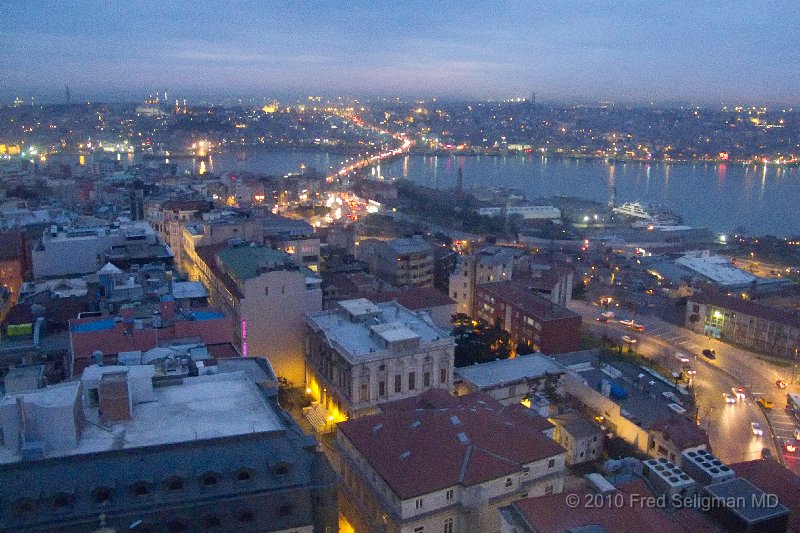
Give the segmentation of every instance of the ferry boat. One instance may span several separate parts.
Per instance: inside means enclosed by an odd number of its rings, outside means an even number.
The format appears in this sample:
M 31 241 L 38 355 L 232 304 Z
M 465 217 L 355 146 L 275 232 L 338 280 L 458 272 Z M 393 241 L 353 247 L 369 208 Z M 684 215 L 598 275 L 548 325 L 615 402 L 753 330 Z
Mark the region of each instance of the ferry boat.
M 669 225 L 676 225 L 680 223 L 680 217 L 662 206 L 637 202 L 629 202 L 613 208 L 615 213 L 629 217 L 641 219 L 647 223 L 651 223 L 664 226 Z

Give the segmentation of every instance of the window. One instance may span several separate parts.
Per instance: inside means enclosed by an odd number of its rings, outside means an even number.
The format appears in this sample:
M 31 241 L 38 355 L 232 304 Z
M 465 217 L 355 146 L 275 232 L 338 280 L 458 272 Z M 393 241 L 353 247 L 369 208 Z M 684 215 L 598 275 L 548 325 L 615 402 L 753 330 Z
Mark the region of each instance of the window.
M 250 481 L 252 478 L 252 473 L 249 469 L 243 468 L 238 470 L 235 475 L 236 481 L 241 482 Z
M 368 384 L 366 383 L 360 383 L 360 388 L 359 401 L 368 401 L 369 399 L 369 395 Z
M 456 290 L 454 293 L 453 291 L 453 299 L 458 299 L 458 294 Z
M 593 442 L 597 442 L 597 436 L 594 436 L 593 438 Z
M 419 526 L 414 529 L 414 533 L 423 533 L 424 531 L 424 526 Z
M 269 294 L 269 287 L 265 287 L 265 296 L 268 296 Z
M 384 381 L 379 381 L 379 396 L 381 397 L 385 397 L 386 395 L 386 382 Z
M 278 511 L 278 515 L 281 516 L 291 516 L 293 513 L 293 509 L 292 505 L 288 504 L 280 507 L 279 507 Z
M 447 370 L 446 368 L 442 368 L 441 370 L 440 368 L 440 383 L 446 383 L 447 381 Z
M 400 393 L 401 391 L 401 378 L 400 374 L 395 376 L 395 380 L 394 389 L 395 393 Z
M 454 519 L 451 517 L 445 519 L 443 525 L 443 533 L 453 533 L 454 529 Z
M 206 472 L 201 478 L 201 484 L 205 486 L 212 486 L 217 484 L 219 480 L 218 474 L 211 472 Z
M 446 492 L 446 500 L 449 501 L 453 500 L 454 496 L 454 490 L 452 489 L 448 489 Z
M 418 510 L 423 508 L 423 500 L 422 498 L 418 498 L 415 502 L 415 508 Z
M 408 376 L 408 389 L 411 390 L 415 390 L 415 372 L 410 372 Z
M 430 372 L 424 372 L 423 379 L 423 383 L 424 387 L 430 387 L 431 383 L 431 377 Z
M 171 491 L 175 491 L 182 490 L 185 484 L 183 479 L 179 477 L 171 477 L 166 483 L 166 488 Z
M 522 471 L 525 476 L 529 475 L 530 471 L 530 467 L 523 467 Z
M 53 498 L 52 505 L 54 510 L 58 510 L 66 508 L 70 505 L 70 498 L 67 494 L 63 493 L 59 493 Z
M 24 514 L 34 512 L 36 505 L 33 499 L 29 498 L 20 498 L 15 501 L 12 506 L 12 509 L 15 514 Z
M 510 487 L 513 485 L 513 481 L 511 477 L 506 478 L 505 487 Z
M 545 495 L 549 495 L 553 493 L 554 489 L 553 485 L 552 484 L 548 484 L 545 488 Z
M 134 483 L 131 490 L 134 496 L 145 496 L 150 494 L 150 489 L 147 483 L 143 481 L 138 482 Z
M 107 487 L 98 487 L 93 490 L 91 494 L 93 503 L 100 505 L 105 505 L 111 501 L 112 493 L 111 489 Z
M 550 459 L 548 463 L 548 468 L 554 468 L 555 464 L 555 459 Z

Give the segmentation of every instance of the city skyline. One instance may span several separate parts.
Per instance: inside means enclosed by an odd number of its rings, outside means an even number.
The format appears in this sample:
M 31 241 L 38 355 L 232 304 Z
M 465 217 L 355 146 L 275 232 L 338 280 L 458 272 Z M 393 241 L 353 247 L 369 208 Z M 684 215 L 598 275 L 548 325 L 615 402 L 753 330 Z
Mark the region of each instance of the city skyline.
M 753 102 L 791 104 L 800 97 L 800 73 L 786 68 L 800 53 L 797 28 L 779 26 L 792 4 L 775 1 L 771 10 L 759 10 L 745 2 L 730 2 L 722 6 L 696 6 L 686 2 L 658 3 L 602 2 L 566 7 L 551 1 L 532 6 L 517 2 L 500 2 L 488 13 L 478 6 L 441 2 L 434 5 L 375 3 L 356 3 L 345 10 L 322 3 L 242 2 L 222 12 L 209 2 L 163 5 L 152 2 L 130 4 L 75 1 L 62 3 L 60 11 L 38 6 L 8 5 L 6 30 L 0 34 L 0 43 L 14 61 L 8 65 L 0 93 L 4 99 L 33 96 L 40 102 L 64 101 L 64 86 L 70 86 L 74 100 L 132 100 L 162 88 L 196 99 L 297 94 L 399 95 L 403 96 L 496 99 L 530 96 L 534 90 L 540 99 L 550 101 L 686 102 L 704 104 Z

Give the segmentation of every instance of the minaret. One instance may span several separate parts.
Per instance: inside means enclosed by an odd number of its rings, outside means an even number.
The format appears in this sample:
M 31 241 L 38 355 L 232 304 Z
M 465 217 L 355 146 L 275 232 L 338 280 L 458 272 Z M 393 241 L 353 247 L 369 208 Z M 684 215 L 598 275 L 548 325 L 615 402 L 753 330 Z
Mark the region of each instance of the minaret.
M 175 114 L 179 114 L 180 112 L 180 105 L 178 99 L 175 100 L 174 112 Z
M 187 105 L 185 97 L 183 100 L 183 114 L 187 114 Z
M 71 96 L 70 91 L 68 85 L 65 85 L 65 103 L 68 105 L 72 104 L 71 103 Z

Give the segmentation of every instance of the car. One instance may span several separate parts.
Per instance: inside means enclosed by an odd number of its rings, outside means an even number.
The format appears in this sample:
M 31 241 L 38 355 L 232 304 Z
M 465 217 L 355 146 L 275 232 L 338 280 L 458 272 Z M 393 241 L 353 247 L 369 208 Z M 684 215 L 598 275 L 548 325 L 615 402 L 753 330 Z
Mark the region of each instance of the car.
M 598 322 L 605 323 L 609 322 L 609 318 L 605 316 L 602 315 L 596 318 L 596 319 Z
M 676 359 L 677 359 L 682 363 L 688 363 L 690 360 L 686 355 L 678 351 L 675 355 Z
M 645 326 L 641 324 L 637 324 L 635 323 L 630 326 L 631 328 L 632 329 L 639 332 L 644 332 L 645 330 Z
M 787 384 L 785 381 L 781 380 L 777 380 L 776 382 L 776 386 L 781 389 L 785 389 L 787 388 Z
M 629 336 L 625 335 L 623 337 L 622 335 L 622 340 L 624 343 L 633 344 L 637 343 L 637 340 Z
M 763 434 L 763 430 L 761 425 L 757 422 L 751 422 L 751 430 L 754 436 L 762 436 Z
M 692 368 L 691 366 L 687 364 L 683 364 L 682 367 L 682 371 L 686 373 L 687 375 L 691 376 L 696 375 L 697 371 L 693 369 Z
M 800 428 L 795 428 L 794 433 L 794 437 L 796 441 L 800 441 Z
M 711 349 L 706 349 L 702 350 L 702 355 L 703 355 L 709 359 L 714 359 L 716 358 L 716 354 L 715 350 Z
M 791 440 L 787 440 L 785 443 L 784 448 L 787 453 L 795 453 L 797 450 L 797 444 L 796 442 Z
M 634 325 L 634 320 L 622 319 L 618 321 L 620 322 L 619 323 L 626 326 L 631 327 Z
M 735 396 L 740 400 L 744 400 L 745 398 L 745 393 L 743 387 L 732 387 L 732 391 Z
M 729 393 L 723 393 L 723 395 L 727 404 L 734 404 L 738 401 L 737 400 L 735 396 Z
M 762 397 L 757 400 L 757 403 L 763 407 L 765 409 L 773 409 L 775 405 L 774 403 L 771 399 Z

